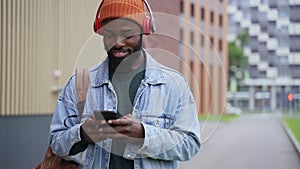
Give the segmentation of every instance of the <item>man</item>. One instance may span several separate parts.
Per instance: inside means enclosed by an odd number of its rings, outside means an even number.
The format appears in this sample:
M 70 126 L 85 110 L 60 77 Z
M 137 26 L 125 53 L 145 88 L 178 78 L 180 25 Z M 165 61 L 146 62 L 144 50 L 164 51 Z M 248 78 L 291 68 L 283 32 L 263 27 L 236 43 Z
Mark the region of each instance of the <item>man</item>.
M 60 94 L 50 128 L 50 141 L 53 152 L 58 155 L 78 163 L 80 168 L 108 169 L 131 169 L 135 168 L 148 169 L 174 169 L 178 168 L 178 161 L 190 160 L 200 150 L 200 130 L 197 115 L 196 105 L 188 85 L 182 76 L 177 72 L 157 63 L 143 48 L 143 34 L 150 34 L 145 32 L 145 20 L 146 16 L 145 4 L 144 0 L 104 0 L 100 5 L 95 22 L 96 26 L 95 31 L 103 36 L 103 40 L 108 57 L 102 62 L 90 69 L 90 86 L 87 93 L 85 106 L 81 121 L 70 116 L 79 113 L 76 109 L 77 99 L 75 84 L 75 76 L 73 76 Z M 95 118 L 94 110 L 112 110 L 121 115 L 119 119 L 105 121 Z M 70 126 L 65 126 L 63 121 L 69 118 Z

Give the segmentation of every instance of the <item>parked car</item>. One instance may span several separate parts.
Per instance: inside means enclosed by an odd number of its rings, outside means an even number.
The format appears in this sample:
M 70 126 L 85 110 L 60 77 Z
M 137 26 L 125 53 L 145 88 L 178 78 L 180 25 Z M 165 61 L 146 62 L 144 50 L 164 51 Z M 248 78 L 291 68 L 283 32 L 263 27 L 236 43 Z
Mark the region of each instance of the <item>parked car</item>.
M 227 103 L 226 106 L 225 111 L 226 109 L 226 114 L 233 114 L 240 115 L 242 111 L 240 108 L 232 106 L 230 103 Z

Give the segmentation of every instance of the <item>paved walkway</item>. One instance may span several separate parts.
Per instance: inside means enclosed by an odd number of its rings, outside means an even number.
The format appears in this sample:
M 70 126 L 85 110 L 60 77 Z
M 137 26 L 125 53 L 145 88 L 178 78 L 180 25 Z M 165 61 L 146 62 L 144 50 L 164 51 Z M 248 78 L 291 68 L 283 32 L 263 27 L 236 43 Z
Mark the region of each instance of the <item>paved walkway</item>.
M 279 118 L 273 115 L 259 114 L 254 115 L 243 115 L 238 119 L 229 122 L 223 123 L 219 126 L 213 136 L 204 143 L 200 151 L 191 161 L 180 163 L 180 169 L 300 169 L 300 159 L 281 125 Z M 205 131 L 204 131 L 206 139 L 209 134 Z

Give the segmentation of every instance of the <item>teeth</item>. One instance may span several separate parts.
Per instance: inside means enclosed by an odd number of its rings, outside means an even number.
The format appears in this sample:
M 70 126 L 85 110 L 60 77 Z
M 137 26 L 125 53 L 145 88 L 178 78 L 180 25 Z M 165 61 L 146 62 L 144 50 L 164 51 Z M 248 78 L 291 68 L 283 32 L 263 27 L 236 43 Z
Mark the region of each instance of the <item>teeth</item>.
M 113 54 L 117 57 L 123 57 L 129 52 L 121 51 L 114 51 Z

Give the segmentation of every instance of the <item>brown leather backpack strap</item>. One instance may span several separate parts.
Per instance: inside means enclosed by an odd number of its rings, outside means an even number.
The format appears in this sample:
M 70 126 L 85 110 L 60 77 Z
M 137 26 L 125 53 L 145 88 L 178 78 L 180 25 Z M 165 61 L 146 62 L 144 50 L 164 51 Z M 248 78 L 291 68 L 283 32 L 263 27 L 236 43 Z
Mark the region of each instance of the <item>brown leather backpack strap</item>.
M 81 119 L 85 103 L 86 97 L 87 92 L 89 84 L 89 70 L 86 68 L 76 68 L 76 87 L 78 100 L 77 109 L 79 112 L 79 119 Z
M 76 86 L 78 101 L 77 108 L 79 112 L 79 119 L 81 119 L 85 103 L 87 90 L 88 90 L 89 82 L 89 73 L 88 69 L 84 68 L 76 68 Z M 62 158 L 59 156 L 55 155 L 52 151 L 51 147 L 49 146 L 46 153 L 44 160 L 35 168 L 38 169 L 76 169 L 78 168 L 78 164 L 76 162 L 72 161 L 66 161 Z

